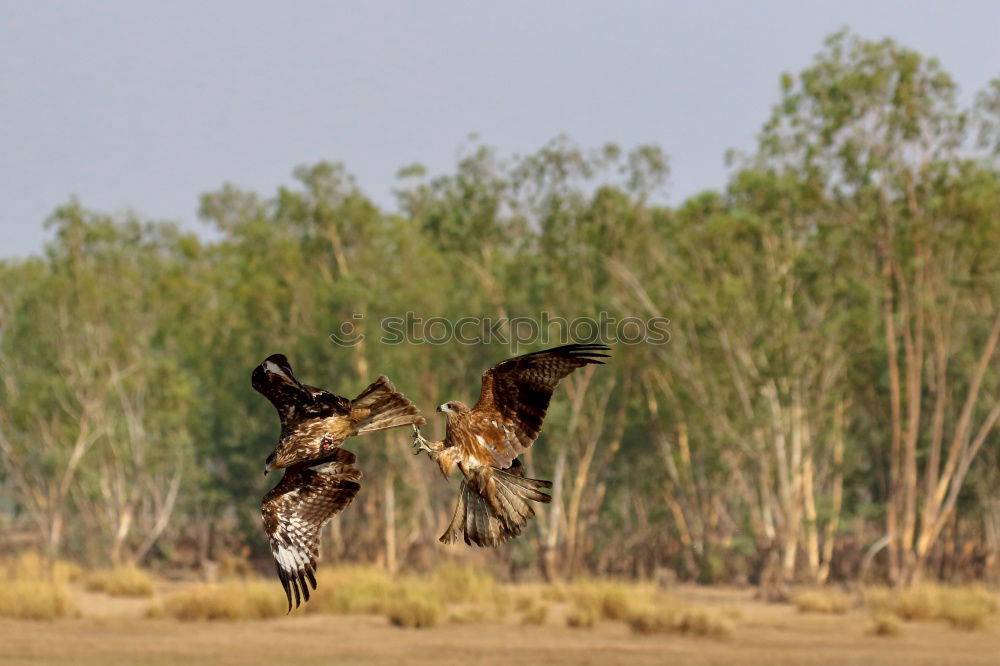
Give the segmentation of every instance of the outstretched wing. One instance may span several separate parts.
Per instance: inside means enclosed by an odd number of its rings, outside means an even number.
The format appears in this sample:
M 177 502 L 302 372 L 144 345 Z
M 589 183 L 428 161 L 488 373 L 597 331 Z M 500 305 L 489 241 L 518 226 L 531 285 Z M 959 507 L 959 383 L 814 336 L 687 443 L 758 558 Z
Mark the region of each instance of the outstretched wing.
M 290 612 L 294 593 L 295 607 L 300 606 L 300 596 L 308 601 L 310 597 L 309 586 L 316 590 L 316 570 L 321 530 L 332 517 L 347 507 L 360 489 L 361 472 L 354 466 L 355 456 L 352 452 L 338 448 L 331 451 L 331 457 L 318 464 L 297 466 L 286 470 L 281 482 L 264 497 L 262 504 L 262 516 L 279 577 L 286 594 Z
M 470 416 L 470 425 L 478 439 L 489 449 L 496 466 L 505 468 L 534 442 L 538 435 L 554 390 L 560 381 L 576 369 L 591 364 L 602 364 L 611 348 L 598 344 L 572 344 L 528 354 L 503 361 L 483 373 L 481 395 Z
M 252 374 L 252 387 L 266 397 L 275 407 L 284 426 L 297 418 L 350 413 L 350 401 L 318 388 L 303 385 L 297 380 L 287 359 L 283 354 L 273 354 L 256 367 Z

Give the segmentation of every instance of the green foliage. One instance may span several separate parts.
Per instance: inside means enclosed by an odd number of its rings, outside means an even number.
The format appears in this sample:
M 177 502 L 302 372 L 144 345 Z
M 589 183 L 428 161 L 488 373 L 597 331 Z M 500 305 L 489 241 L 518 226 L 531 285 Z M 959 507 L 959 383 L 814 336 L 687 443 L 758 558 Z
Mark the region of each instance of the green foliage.
M 257 508 L 272 479 L 262 480 L 260 467 L 279 435 L 272 408 L 249 388 L 248 371 L 269 353 L 285 352 L 304 381 L 350 397 L 384 372 L 429 415 L 428 435 L 444 431 L 432 408 L 447 398 L 475 402 L 479 372 L 502 357 L 563 342 L 560 338 L 513 343 L 388 344 L 380 342 L 384 317 L 549 317 L 565 322 L 547 331 L 585 340 L 595 332 L 567 327 L 578 317 L 668 318 L 668 344 L 615 344 L 615 359 L 590 377 L 578 372 L 556 392 L 528 464 L 544 479 L 565 472 L 554 561 L 568 576 L 589 568 L 629 576 L 661 566 L 707 583 L 746 576 L 775 543 L 797 556 L 810 540 L 824 544 L 850 530 L 859 544 L 881 529 L 890 480 L 889 359 L 882 305 L 893 294 L 892 322 L 928 330 L 916 392 L 919 405 L 915 466 L 928 470 L 936 429 L 973 443 L 976 433 L 954 433 L 973 385 L 982 393 L 968 408 L 972 424 L 986 423 L 1000 386 L 995 361 L 978 381 L 973 375 L 1000 302 L 1000 177 L 997 167 L 998 83 L 979 94 L 974 109 L 960 109 L 954 83 L 939 63 L 890 40 L 869 42 L 844 31 L 831 37 L 810 66 L 781 78 L 781 96 L 762 132 L 757 152 L 735 168 L 726 186 L 665 207 L 659 197 L 670 163 L 658 145 L 581 147 L 561 136 L 531 154 L 511 158 L 480 144 L 466 149 L 452 173 L 430 174 L 419 165 L 401 170 L 396 213 L 378 207 L 341 164 L 322 162 L 294 170 L 295 183 L 264 194 L 228 185 L 202 196 L 199 214 L 217 233 L 205 242 L 168 224 L 93 211 L 71 200 L 48 220 L 54 236 L 42 257 L 0 263 L 0 507 L 47 551 L 97 562 L 222 559 L 228 550 L 253 563 L 268 561 Z M 432 519 L 454 500 L 455 487 L 438 482 L 430 465 L 406 456 L 408 432 L 367 436 L 355 446 L 366 473 L 364 490 L 323 543 L 328 558 L 387 562 L 385 490 L 395 493 L 394 527 L 408 544 L 433 543 Z M 395 582 L 371 571 L 339 574 L 325 564 L 311 612 L 386 612 Z M 445 605 L 487 599 L 502 614 L 510 601 L 491 577 L 462 567 L 427 574 Z M 997 485 L 996 466 L 960 461 L 951 499 L 977 530 Z M 536 519 L 500 558 L 520 575 L 538 567 L 539 532 L 553 523 Z M 575 596 L 568 588 L 545 594 L 564 594 L 591 616 L 620 619 L 629 602 L 612 589 Z M 330 339 L 349 321 L 366 336 L 362 344 L 341 347 Z M 980 457 L 998 460 L 996 430 L 985 429 Z M 803 505 L 806 463 L 812 465 L 812 517 Z M 406 564 L 427 562 L 417 546 L 396 554 Z M 931 403 L 947 395 L 939 415 Z

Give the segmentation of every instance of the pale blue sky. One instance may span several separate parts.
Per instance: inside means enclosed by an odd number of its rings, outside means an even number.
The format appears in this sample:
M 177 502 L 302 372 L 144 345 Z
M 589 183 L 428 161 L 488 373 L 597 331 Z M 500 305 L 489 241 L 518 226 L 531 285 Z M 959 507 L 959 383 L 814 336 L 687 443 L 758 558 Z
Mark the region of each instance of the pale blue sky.
M 289 180 L 293 166 L 323 159 L 344 161 L 368 193 L 388 207 L 397 168 L 420 160 L 436 172 L 449 170 L 470 132 L 507 154 L 531 152 L 562 132 L 582 145 L 660 143 L 670 155 L 672 170 L 667 200 L 674 203 L 699 190 L 724 184 L 726 148 L 752 149 L 755 134 L 777 97 L 779 74 L 806 66 L 826 35 L 845 25 L 867 38 L 889 36 L 940 59 L 958 81 L 966 99 L 1000 73 L 1000 2 L 830 1 L 775 0 L 770 2 L 476 2 L 472 1 L 402 2 L 288 2 L 284 3 L 91 1 L 81 3 L 2 1 L 0 29 L 0 257 L 37 253 L 44 242 L 43 219 L 72 195 L 89 207 L 110 212 L 131 208 L 148 217 L 177 220 L 195 229 L 197 195 L 227 181 L 268 193 Z

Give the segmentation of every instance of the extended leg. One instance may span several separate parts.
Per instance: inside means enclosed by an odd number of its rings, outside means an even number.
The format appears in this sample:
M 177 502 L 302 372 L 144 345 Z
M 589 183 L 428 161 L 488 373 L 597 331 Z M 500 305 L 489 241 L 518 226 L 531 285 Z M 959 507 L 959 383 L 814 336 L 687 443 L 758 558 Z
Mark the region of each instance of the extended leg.
M 418 426 L 413 424 L 413 448 L 415 448 L 414 455 L 419 455 L 420 451 L 424 451 L 430 454 L 434 451 L 433 450 L 430 445 L 429 441 L 424 438 L 421 434 Z

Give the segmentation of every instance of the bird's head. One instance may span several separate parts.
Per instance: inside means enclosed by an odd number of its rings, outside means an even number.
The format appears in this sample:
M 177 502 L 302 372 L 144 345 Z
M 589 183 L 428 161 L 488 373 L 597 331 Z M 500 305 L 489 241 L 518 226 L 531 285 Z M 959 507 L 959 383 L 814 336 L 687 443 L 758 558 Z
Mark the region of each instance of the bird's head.
M 286 357 L 281 354 L 273 354 L 256 367 L 252 373 L 252 388 L 268 399 L 276 409 L 283 425 L 303 417 L 316 401 L 309 387 L 303 386 L 295 376 Z
M 255 368 L 252 374 L 252 384 L 254 389 L 267 395 L 268 390 L 281 389 L 302 393 L 307 400 L 309 395 L 302 385 L 296 378 L 289 362 L 283 354 L 273 354 Z
M 446 414 L 449 418 L 453 415 L 469 411 L 469 407 L 459 401 L 450 401 L 439 405 L 436 409 L 436 411 Z

